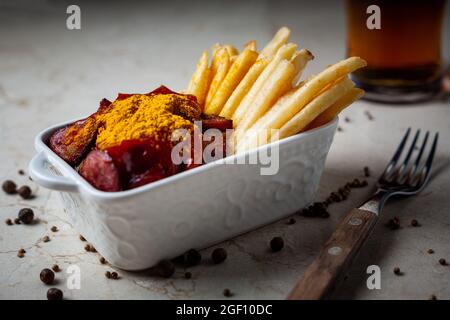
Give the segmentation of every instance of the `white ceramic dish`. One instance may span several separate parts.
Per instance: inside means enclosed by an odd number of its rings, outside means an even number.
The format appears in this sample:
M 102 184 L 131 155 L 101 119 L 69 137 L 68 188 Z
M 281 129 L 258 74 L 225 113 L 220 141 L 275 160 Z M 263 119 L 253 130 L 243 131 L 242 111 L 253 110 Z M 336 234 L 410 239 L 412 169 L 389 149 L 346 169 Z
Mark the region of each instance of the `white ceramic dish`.
M 311 203 L 318 186 L 325 162 L 338 123 L 337 119 L 319 128 L 278 141 L 280 166 L 277 175 L 260 175 L 260 165 L 232 164 L 237 158 L 242 159 L 246 154 L 232 156 L 135 189 L 118 192 L 103 192 L 94 188 L 46 145 L 46 141 L 55 130 L 74 121 L 48 128 L 36 136 L 35 143 L 37 154 L 30 162 L 29 171 L 33 180 L 43 187 L 60 191 L 64 206 L 77 230 L 113 265 L 126 270 L 140 270 L 150 267 L 162 259 L 172 258 L 192 248 L 204 248 L 287 216 Z M 262 151 L 267 145 L 250 152 Z

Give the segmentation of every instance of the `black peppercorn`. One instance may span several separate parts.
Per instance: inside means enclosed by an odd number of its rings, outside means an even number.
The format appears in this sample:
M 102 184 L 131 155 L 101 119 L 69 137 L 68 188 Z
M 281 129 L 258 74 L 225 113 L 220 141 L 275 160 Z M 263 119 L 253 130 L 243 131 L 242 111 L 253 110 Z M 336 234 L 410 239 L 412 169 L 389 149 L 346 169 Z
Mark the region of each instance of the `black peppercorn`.
M 393 270 L 394 274 L 399 275 L 403 274 L 402 273 L 399 267 L 395 267 Z
M 19 218 L 15 218 L 14 221 L 15 224 L 21 224 L 20 219 Z
M 99 261 L 100 261 L 101 264 L 106 264 L 107 261 L 106 260 L 104 257 L 100 257 Z
M 201 261 L 202 257 L 200 253 L 196 250 L 195 249 L 191 249 L 185 253 L 185 260 L 188 266 L 193 266 L 198 265 Z
M 44 242 L 49 242 L 50 240 L 49 235 L 48 237 L 47 235 L 43 237 L 42 240 Z
M 51 270 L 47 268 L 44 268 L 40 273 L 40 279 L 43 283 L 48 284 L 49 284 L 53 283 L 55 276 L 54 272 Z
M 19 176 L 20 175 L 24 175 L 25 173 L 25 171 L 21 169 L 19 170 L 18 171 Z
M 109 279 L 111 278 L 111 272 L 110 271 L 106 271 L 105 273 L 105 277 Z
M 292 225 L 296 223 L 296 220 L 294 218 L 290 218 L 287 223 L 287 224 Z
M 12 181 L 11 180 L 7 180 L 3 182 L 2 187 L 3 191 L 8 194 L 15 194 L 17 192 L 16 188 L 17 188 L 16 184 Z
M 400 228 L 400 222 L 399 218 L 395 217 L 391 219 L 386 223 L 386 227 L 387 227 L 392 230 L 396 230 Z
M 23 258 L 25 255 L 26 251 L 22 248 L 20 250 L 19 248 L 17 255 L 19 258 Z
M 62 300 L 63 298 L 63 293 L 60 289 L 54 288 L 50 288 L 47 292 L 47 299 L 50 300 Z
M 411 226 L 416 227 L 420 226 L 417 220 L 416 219 L 412 219 L 414 220 L 411 220 Z
M 281 250 L 284 246 L 284 240 L 280 237 L 274 237 L 270 242 L 270 246 L 273 252 L 277 252 Z
M 223 290 L 223 295 L 226 297 L 231 297 L 233 295 L 230 289 L 226 288 Z
M 173 275 L 175 271 L 175 267 L 173 263 L 171 261 L 167 260 L 163 260 L 158 263 L 158 264 L 151 268 L 150 268 L 149 272 L 151 276 L 155 276 L 160 277 L 169 278 Z
M 440 258 L 442 259 L 439 259 L 439 263 L 444 266 L 448 264 L 447 263 L 445 259 L 444 258 Z
M 51 229 L 52 232 L 57 232 L 58 230 L 59 229 L 55 226 L 52 226 Z
M 34 217 L 34 213 L 32 209 L 28 208 L 24 208 L 20 210 L 18 214 L 18 218 L 21 222 L 25 224 L 29 224 L 33 221 Z
M 84 242 L 85 241 L 87 240 L 81 235 L 79 235 L 79 239 Z
M 52 267 L 52 270 L 55 272 L 59 272 L 60 270 L 59 266 L 56 264 L 55 263 Z
M 111 274 L 111 278 L 115 280 L 117 280 L 119 277 L 117 272 L 112 272 Z
M 434 252 L 434 250 L 432 249 L 428 249 L 428 251 L 426 251 L 430 254 L 433 254 Z
M 17 191 L 20 196 L 24 199 L 30 199 L 32 196 L 32 192 L 29 186 L 21 186 Z
M 13 224 L 12 220 L 8 218 L 8 219 L 5 220 L 5 223 L 8 225 L 13 225 Z
M 221 248 L 217 248 L 212 252 L 211 257 L 214 264 L 218 264 L 226 260 L 227 256 L 227 253 L 225 249 Z

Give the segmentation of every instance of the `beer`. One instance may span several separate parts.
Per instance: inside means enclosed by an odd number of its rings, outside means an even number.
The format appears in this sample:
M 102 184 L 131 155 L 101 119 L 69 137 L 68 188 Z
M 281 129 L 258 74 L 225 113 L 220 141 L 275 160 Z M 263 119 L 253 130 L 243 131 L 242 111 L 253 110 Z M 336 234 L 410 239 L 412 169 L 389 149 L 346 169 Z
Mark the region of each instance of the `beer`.
M 426 99 L 435 94 L 439 89 L 441 73 L 441 33 L 444 12 L 445 0 L 429 0 L 425 1 L 409 0 L 347 0 L 347 19 L 348 37 L 347 52 L 348 56 L 359 56 L 367 60 L 368 66 L 354 74 L 353 79 L 367 91 L 367 98 L 380 101 L 399 102 L 408 102 Z

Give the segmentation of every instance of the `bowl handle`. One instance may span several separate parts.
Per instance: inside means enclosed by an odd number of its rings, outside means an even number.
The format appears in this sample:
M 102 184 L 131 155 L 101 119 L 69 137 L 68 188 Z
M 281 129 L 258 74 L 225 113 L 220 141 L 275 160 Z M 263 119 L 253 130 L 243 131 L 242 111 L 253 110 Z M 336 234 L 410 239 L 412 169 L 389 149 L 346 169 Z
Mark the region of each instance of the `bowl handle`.
M 35 182 L 44 187 L 54 190 L 65 191 L 72 192 L 77 191 L 78 187 L 76 183 L 70 179 L 66 177 L 56 175 L 50 170 L 48 165 L 49 163 L 45 154 L 41 151 L 32 159 L 29 165 L 29 172 L 31 177 Z

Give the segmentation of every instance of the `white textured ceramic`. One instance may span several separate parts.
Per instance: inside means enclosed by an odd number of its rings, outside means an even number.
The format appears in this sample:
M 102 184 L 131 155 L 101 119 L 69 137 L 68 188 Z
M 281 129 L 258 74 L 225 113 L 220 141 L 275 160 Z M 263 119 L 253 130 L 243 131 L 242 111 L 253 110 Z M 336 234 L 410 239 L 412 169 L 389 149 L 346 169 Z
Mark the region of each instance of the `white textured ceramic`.
M 45 144 L 49 137 L 55 130 L 71 122 L 69 122 L 46 129 L 35 138 L 35 146 L 38 153 L 30 162 L 29 171 L 33 181 L 44 187 L 60 191 L 65 208 L 77 230 L 113 265 L 126 270 L 138 270 L 148 268 L 162 259 L 172 258 L 192 248 L 204 248 L 287 216 L 312 202 L 336 128 L 338 120 L 336 119 L 325 126 L 278 141 L 280 169 L 276 175 L 260 175 L 260 165 L 232 164 L 235 158 L 243 158 L 246 154 L 235 155 L 131 190 L 116 192 L 103 192 L 94 188 Z M 250 152 L 257 152 L 269 147 L 268 145 Z

